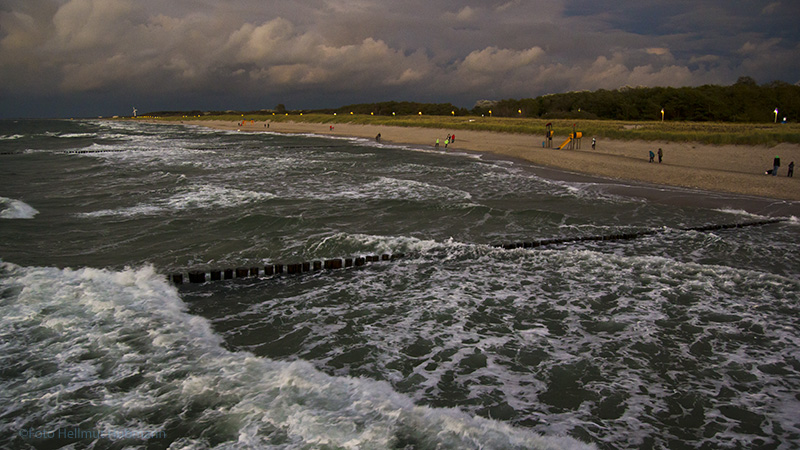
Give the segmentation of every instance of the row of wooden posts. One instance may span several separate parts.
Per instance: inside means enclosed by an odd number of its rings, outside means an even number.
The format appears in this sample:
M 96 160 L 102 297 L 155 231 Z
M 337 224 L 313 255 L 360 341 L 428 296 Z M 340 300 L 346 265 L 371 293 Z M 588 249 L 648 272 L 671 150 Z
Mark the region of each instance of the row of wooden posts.
M 204 283 L 208 281 L 213 281 L 264 276 L 272 276 L 285 274 L 293 275 L 324 270 L 331 270 L 363 266 L 369 262 L 392 261 L 405 257 L 403 253 L 371 255 L 351 258 L 339 258 L 290 264 L 269 264 L 263 267 L 241 267 L 233 269 L 213 270 L 209 272 L 197 270 L 188 272 L 188 283 Z M 506 249 L 531 248 L 577 242 L 594 241 L 613 241 L 633 239 L 670 231 L 670 229 L 664 228 L 633 232 L 604 235 L 556 238 L 524 242 L 497 244 L 493 247 Z M 683 228 L 676 231 L 711 231 L 764 225 L 778 223 L 786 219 L 767 219 L 763 220 L 728 224 L 717 224 Z M 184 273 L 174 273 L 168 276 L 169 280 L 176 284 L 184 284 Z
M 391 261 L 404 257 L 403 252 L 393 254 L 371 255 L 350 258 L 338 258 L 290 264 L 269 264 L 262 267 L 258 266 L 248 267 L 229 268 L 220 270 L 212 270 L 208 272 L 199 270 L 189 271 L 187 275 L 189 283 L 203 283 L 207 281 L 215 281 L 254 277 L 282 275 L 282 274 L 293 275 L 324 270 L 332 270 L 363 266 L 370 262 Z M 167 278 L 175 284 L 184 284 L 184 273 L 173 273 Z
M 497 244 L 494 247 L 506 249 L 527 248 L 535 248 L 548 245 L 554 245 L 567 243 L 591 241 L 613 241 L 634 239 L 670 231 L 670 229 L 665 228 L 626 233 L 622 233 L 605 235 L 555 238 L 534 241 Z M 764 225 L 777 223 L 786 221 L 780 218 L 729 224 L 717 224 L 694 227 L 690 227 L 677 229 L 677 231 L 693 231 L 702 232 Z

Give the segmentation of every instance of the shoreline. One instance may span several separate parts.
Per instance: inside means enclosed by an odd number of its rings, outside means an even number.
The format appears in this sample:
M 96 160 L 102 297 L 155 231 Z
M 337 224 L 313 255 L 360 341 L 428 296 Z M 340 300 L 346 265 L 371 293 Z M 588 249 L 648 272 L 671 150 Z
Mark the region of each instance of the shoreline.
M 552 179 L 605 184 L 619 193 L 671 204 L 708 204 L 726 208 L 729 204 L 754 214 L 800 216 L 800 178 L 787 176 L 787 167 L 791 161 L 800 162 L 800 144 L 780 144 L 774 147 L 716 146 L 696 143 L 598 140 L 596 150 L 591 150 L 591 137 L 584 137 L 580 149 L 555 149 L 566 137 L 557 135 L 553 140 L 554 148 L 542 148 L 543 136 L 480 131 L 455 130 L 456 140 L 446 150 L 474 152 L 490 158 L 507 159 L 524 162 L 539 174 Z M 297 134 L 374 139 L 379 132 L 383 143 L 418 146 L 432 149 L 437 137 L 440 141 L 440 151 L 445 151 L 444 141 L 449 132 L 443 129 L 347 124 L 327 124 L 323 123 L 267 122 L 245 123 L 242 127 L 237 122 L 205 120 L 185 120 L 179 122 L 152 120 L 151 123 L 177 123 L 231 131 Z M 775 154 L 781 157 L 779 176 L 768 176 L 763 173 L 771 167 Z M 649 163 L 648 151 L 657 152 L 658 148 L 663 148 L 664 161 Z

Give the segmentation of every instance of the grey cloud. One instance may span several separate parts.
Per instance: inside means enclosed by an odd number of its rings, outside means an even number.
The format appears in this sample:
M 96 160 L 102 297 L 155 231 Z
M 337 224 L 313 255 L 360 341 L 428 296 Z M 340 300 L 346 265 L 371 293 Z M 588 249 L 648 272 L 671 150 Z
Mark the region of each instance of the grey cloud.
M 749 75 L 764 83 L 778 78 L 793 83 L 800 80 L 800 69 L 792 62 L 800 59 L 799 32 L 793 22 L 800 8 L 792 2 L 753 3 L 665 1 L 644 2 L 625 0 L 618 2 L 579 0 L 549 1 L 458 1 L 314 0 L 299 2 L 248 0 L 215 1 L 205 0 L 41 0 L 36 2 L 8 0 L 0 5 L 0 97 L 74 96 L 93 92 L 93 99 L 125 95 L 156 103 L 158 98 L 202 99 L 204 94 L 229 97 L 232 101 L 265 101 L 290 95 L 312 102 L 307 107 L 331 106 L 329 98 L 386 100 L 385 95 L 400 95 L 402 100 L 453 101 L 468 106 L 478 98 L 533 96 L 549 92 L 617 87 L 625 85 L 692 85 L 733 82 L 740 76 Z

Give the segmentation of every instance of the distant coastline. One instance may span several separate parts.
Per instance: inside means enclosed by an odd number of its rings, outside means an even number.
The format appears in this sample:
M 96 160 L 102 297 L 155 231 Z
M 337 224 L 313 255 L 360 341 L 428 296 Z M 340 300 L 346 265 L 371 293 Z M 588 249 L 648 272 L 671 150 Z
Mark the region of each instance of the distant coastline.
M 800 177 L 787 178 L 787 167 L 790 162 L 800 163 L 800 144 L 786 143 L 775 145 L 713 145 L 694 142 L 672 142 L 668 141 L 597 139 L 596 149 L 592 149 L 592 135 L 584 133 L 579 148 L 559 150 L 555 148 L 567 138 L 566 133 L 556 134 L 553 139 L 553 148 L 542 148 L 543 135 L 461 129 L 344 123 L 332 120 L 324 123 L 315 121 L 299 122 L 284 116 L 277 120 L 270 118 L 266 120 L 203 120 L 195 118 L 163 120 L 152 118 L 137 119 L 158 123 L 180 123 L 217 129 L 247 132 L 308 133 L 374 139 L 379 132 L 383 142 L 433 147 L 437 138 L 442 151 L 448 134 L 456 134 L 455 142 L 448 145 L 448 150 L 463 150 L 488 153 L 527 161 L 535 165 L 554 168 L 582 174 L 620 180 L 679 187 L 781 200 L 800 201 Z M 782 164 L 777 177 L 763 175 L 770 168 L 776 155 L 781 158 Z M 649 162 L 649 151 L 657 152 L 660 147 L 663 153 L 663 163 Z

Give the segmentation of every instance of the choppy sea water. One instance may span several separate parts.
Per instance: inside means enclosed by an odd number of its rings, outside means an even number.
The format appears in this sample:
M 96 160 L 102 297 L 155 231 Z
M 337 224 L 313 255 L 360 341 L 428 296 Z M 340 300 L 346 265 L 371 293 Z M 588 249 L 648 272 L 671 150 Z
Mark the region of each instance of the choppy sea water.
M 680 231 L 687 227 L 762 219 L 720 199 L 718 207 L 681 206 L 622 195 L 613 183 L 553 180 L 520 163 L 494 160 L 466 153 L 377 144 L 364 140 L 217 131 L 174 125 L 89 121 L 0 121 L 0 430 L 9 448 L 554 448 L 797 448 L 800 444 L 800 227 L 794 216 L 779 224 L 711 232 Z M 382 253 L 406 253 L 405 258 L 341 270 L 173 286 L 165 278 L 171 272 L 294 262 Z M 491 244 L 655 230 L 662 231 L 636 240 L 582 242 L 506 251 Z

